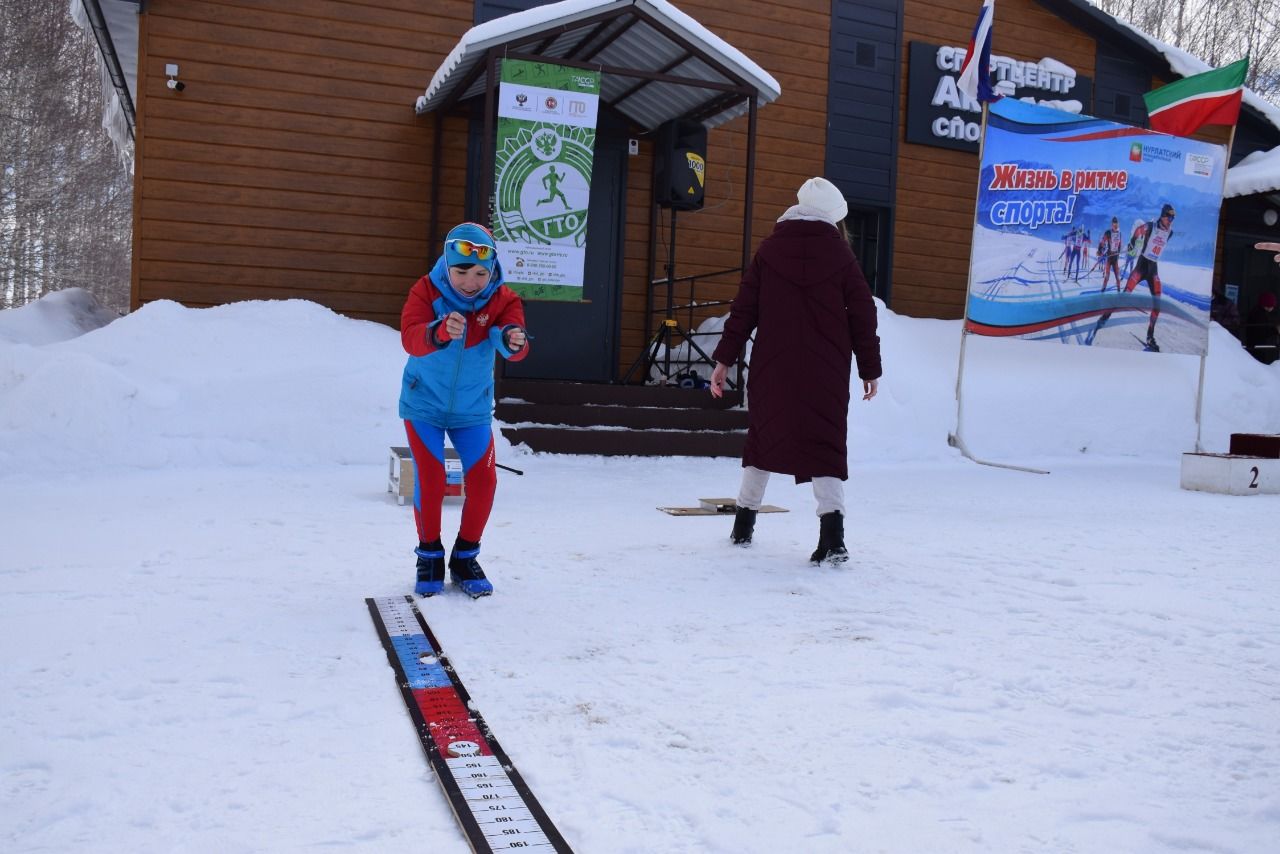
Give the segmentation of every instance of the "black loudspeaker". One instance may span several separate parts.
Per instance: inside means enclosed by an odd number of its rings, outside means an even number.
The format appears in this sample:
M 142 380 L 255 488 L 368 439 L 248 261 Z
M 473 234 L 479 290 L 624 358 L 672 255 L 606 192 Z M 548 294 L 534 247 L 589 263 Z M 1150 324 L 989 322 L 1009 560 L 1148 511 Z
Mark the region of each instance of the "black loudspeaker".
M 655 181 L 654 194 L 658 206 L 680 210 L 698 210 L 704 205 L 707 129 L 700 123 L 675 119 L 658 128 L 655 141 Z

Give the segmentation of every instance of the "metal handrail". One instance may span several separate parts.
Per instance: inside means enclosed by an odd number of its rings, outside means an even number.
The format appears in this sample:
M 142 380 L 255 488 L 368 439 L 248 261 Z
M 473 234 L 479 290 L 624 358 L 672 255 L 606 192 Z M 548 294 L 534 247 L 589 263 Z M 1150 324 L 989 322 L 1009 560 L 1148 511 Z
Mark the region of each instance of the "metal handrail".
M 696 291 L 699 281 L 742 272 L 741 266 L 716 271 L 677 277 L 668 281 L 667 277 L 652 279 L 649 284 L 650 294 L 659 286 L 688 284 L 688 302 L 649 309 L 650 315 L 662 315 L 665 319 L 641 359 L 652 349 L 652 361 L 656 363 L 657 347 L 665 340 L 665 355 L 663 373 L 669 381 L 673 376 L 670 356 L 673 346 L 669 338 L 673 330 L 683 337 L 688 346 L 682 359 L 683 370 L 674 376 L 691 373 L 695 364 L 704 364 L 713 368 L 716 362 L 698 343 L 695 338 L 722 334 L 695 331 L 696 312 L 707 308 L 731 304 L 732 300 L 697 300 Z M 725 380 L 729 388 L 736 390 L 742 388 L 746 370 L 745 355 L 740 354 L 735 365 L 736 369 Z M 687 325 L 682 327 L 675 319 L 678 312 L 686 312 Z

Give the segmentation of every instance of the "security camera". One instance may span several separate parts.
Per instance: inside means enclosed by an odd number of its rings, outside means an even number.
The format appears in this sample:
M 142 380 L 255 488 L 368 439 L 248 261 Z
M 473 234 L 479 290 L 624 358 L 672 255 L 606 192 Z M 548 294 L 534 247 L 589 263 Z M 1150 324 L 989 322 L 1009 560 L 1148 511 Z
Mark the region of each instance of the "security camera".
M 172 79 L 167 80 L 167 88 L 180 92 L 185 89 L 185 84 L 178 80 L 170 78 Z

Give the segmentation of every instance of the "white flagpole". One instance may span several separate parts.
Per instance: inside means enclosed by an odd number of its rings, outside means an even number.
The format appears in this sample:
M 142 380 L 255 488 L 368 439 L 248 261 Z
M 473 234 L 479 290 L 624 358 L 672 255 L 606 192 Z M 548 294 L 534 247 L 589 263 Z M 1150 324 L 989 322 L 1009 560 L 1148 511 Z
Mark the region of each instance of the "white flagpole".
M 971 242 L 970 270 L 964 298 L 964 309 L 962 323 L 956 386 L 957 411 L 955 432 L 948 436 L 949 444 L 959 450 L 964 457 L 978 464 L 1040 474 L 1050 474 L 1045 470 L 984 460 L 977 457 L 970 452 L 963 438 L 963 386 L 968 328 L 968 310 L 972 285 L 973 269 L 973 247 Z M 981 193 L 981 172 L 988 113 L 988 102 L 983 101 L 982 106 L 982 115 L 978 157 L 978 178 L 975 194 L 973 225 L 976 234 Z
M 1207 341 L 1206 344 L 1206 352 L 1200 356 L 1199 379 L 1195 413 L 1196 425 L 1195 453 L 1200 453 L 1203 451 L 1201 438 L 1202 424 L 1202 412 L 1205 384 L 1205 369 L 1207 358 Z
M 1195 452 L 1199 453 L 1203 452 L 1202 441 L 1202 415 L 1205 386 L 1206 364 L 1212 321 L 1210 318 L 1209 325 L 1206 331 L 1205 350 L 1201 355 L 1200 360 L 1198 386 L 1195 411 L 1196 431 Z M 1230 158 L 1238 123 L 1237 117 L 1237 124 L 1232 125 L 1227 145 L 1223 173 L 1223 197 L 1225 200 L 1225 190 L 1226 174 L 1230 164 Z

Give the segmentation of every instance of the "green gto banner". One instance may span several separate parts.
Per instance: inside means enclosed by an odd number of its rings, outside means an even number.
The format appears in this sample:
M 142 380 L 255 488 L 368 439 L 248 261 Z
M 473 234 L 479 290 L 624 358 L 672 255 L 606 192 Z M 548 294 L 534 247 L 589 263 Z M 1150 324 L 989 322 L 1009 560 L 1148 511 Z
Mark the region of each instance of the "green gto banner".
M 495 175 L 495 204 L 493 229 L 508 285 L 526 298 L 553 300 L 582 300 L 588 208 L 600 85 L 599 72 L 520 60 L 501 60 Z

